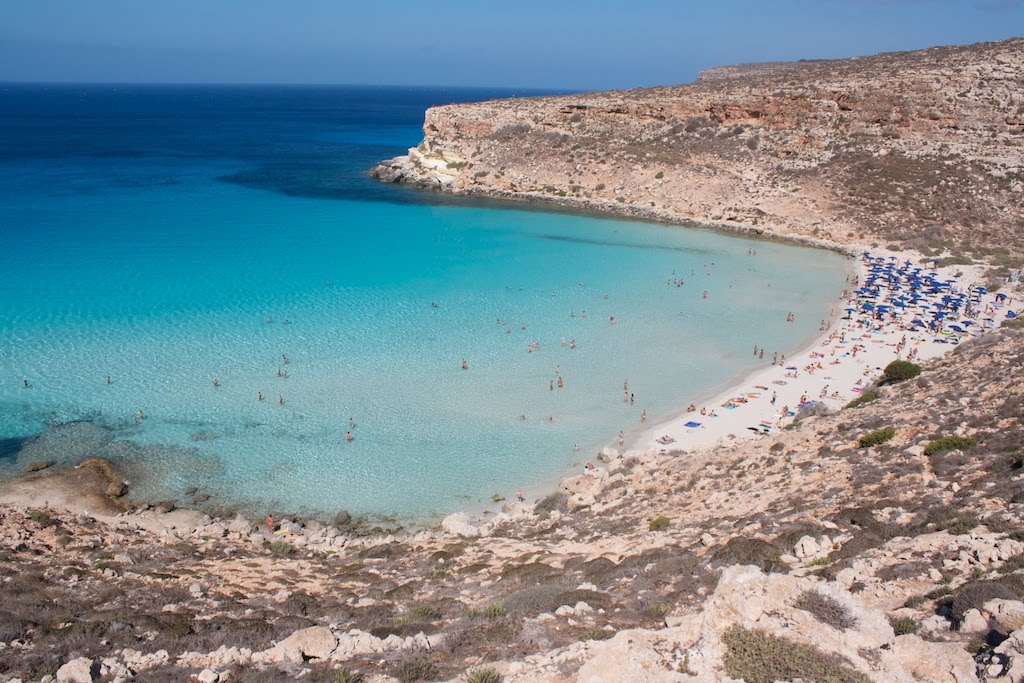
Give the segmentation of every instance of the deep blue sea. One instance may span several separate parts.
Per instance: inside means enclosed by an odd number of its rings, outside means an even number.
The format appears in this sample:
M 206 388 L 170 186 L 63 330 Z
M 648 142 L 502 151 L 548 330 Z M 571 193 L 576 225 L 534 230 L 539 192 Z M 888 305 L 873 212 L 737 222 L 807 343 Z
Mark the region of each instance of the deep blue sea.
M 355 513 L 420 517 L 464 508 L 560 476 L 624 430 L 638 428 L 641 409 L 654 421 L 754 366 L 753 345 L 788 353 L 812 336 L 844 285 L 844 259 L 832 253 L 699 230 L 453 198 L 371 181 L 366 169 L 419 143 L 423 112 L 429 105 L 533 94 L 498 90 L 337 87 L 6 86 L 0 93 L 0 476 L 16 475 L 31 460 L 69 461 L 92 454 L 113 458 L 126 470 L 138 497 L 183 500 L 190 486 L 245 510 L 330 514 L 342 507 Z M 623 382 L 628 379 L 634 403 L 623 402 Z

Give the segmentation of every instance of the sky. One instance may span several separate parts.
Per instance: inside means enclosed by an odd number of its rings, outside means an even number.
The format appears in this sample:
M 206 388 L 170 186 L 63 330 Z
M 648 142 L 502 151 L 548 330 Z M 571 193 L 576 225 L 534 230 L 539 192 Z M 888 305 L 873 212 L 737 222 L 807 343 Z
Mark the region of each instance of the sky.
M 589 90 L 686 83 L 708 66 L 751 62 L 835 58 L 1024 36 L 1024 0 L 519 0 L 515 3 L 479 0 L 0 0 L 0 81 L 35 82 L 361 84 L 479 86 Z

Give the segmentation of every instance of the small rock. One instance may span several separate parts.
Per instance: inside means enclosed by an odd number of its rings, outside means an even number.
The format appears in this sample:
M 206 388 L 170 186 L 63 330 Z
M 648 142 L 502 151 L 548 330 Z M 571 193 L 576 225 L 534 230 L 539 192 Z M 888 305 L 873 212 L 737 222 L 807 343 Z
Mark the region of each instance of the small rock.
M 204 596 L 205 591 L 202 586 L 198 583 L 192 583 L 189 587 L 189 592 L 192 597 L 197 598 Z
M 25 468 L 26 472 L 33 472 L 42 470 L 50 467 L 53 463 L 46 461 L 35 461 L 27 464 Z

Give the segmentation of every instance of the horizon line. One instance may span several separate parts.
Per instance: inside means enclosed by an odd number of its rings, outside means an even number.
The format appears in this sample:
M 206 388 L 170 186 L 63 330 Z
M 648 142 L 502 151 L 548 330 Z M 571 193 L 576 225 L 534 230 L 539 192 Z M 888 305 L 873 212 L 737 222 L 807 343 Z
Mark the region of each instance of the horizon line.
M 365 83 L 304 83 L 258 82 L 241 81 L 237 82 L 169 81 L 60 81 L 6 80 L 0 79 L 0 87 L 16 86 L 108 86 L 181 87 L 257 87 L 340 88 L 344 87 L 355 88 L 459 89 L 470 90 L 527 90 L 541 92 L 575 93 L 598 92 L 592 89 L 544 87 L 532 86 L 478 85 L 404 84 L 386 83 L 375 84 Z M 622 88 L 608 88 L 608 90 L 618 90 Z

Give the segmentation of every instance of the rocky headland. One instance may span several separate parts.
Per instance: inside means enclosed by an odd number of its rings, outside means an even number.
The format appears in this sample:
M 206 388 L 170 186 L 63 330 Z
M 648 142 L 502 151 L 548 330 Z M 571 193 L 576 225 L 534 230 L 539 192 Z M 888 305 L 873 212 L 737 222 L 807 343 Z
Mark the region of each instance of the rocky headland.
M 456 513 L 435 527 L 403 532 L 369 528 L 343 513 L 330 525 L 289 518 L 255 522 L 195 499 L 191 510 L 133 501 L 114 464 L 97 459 L 47 468 L 41 452 L 23 479 L 0 485 L 0 680 L 43 681 L 542 681 L 1013 681 L 1024 680 L 1024 331 L 1009 321 L 925 364 L 917 377 L 879 383 L 843 409 L 802 415 L 785 430 L 684 451 L 602 451 L 590 468 L 539 499 L 508 503 L 479 519 Z M 811 240 L 846 250 L 871 241 L 899 246 L 910 256 L 985 264 L 993 284 L 1018 301 L 1020 284 L 1003 282 L 1024 256 L 1022 212 L 1024 40 L 848 60 L 714 69 L 691 86 L 431 108 L 420 148 L 376 168 L 377 175 L 460 193 L 546 199 L 672 221 L 694 221 Z

